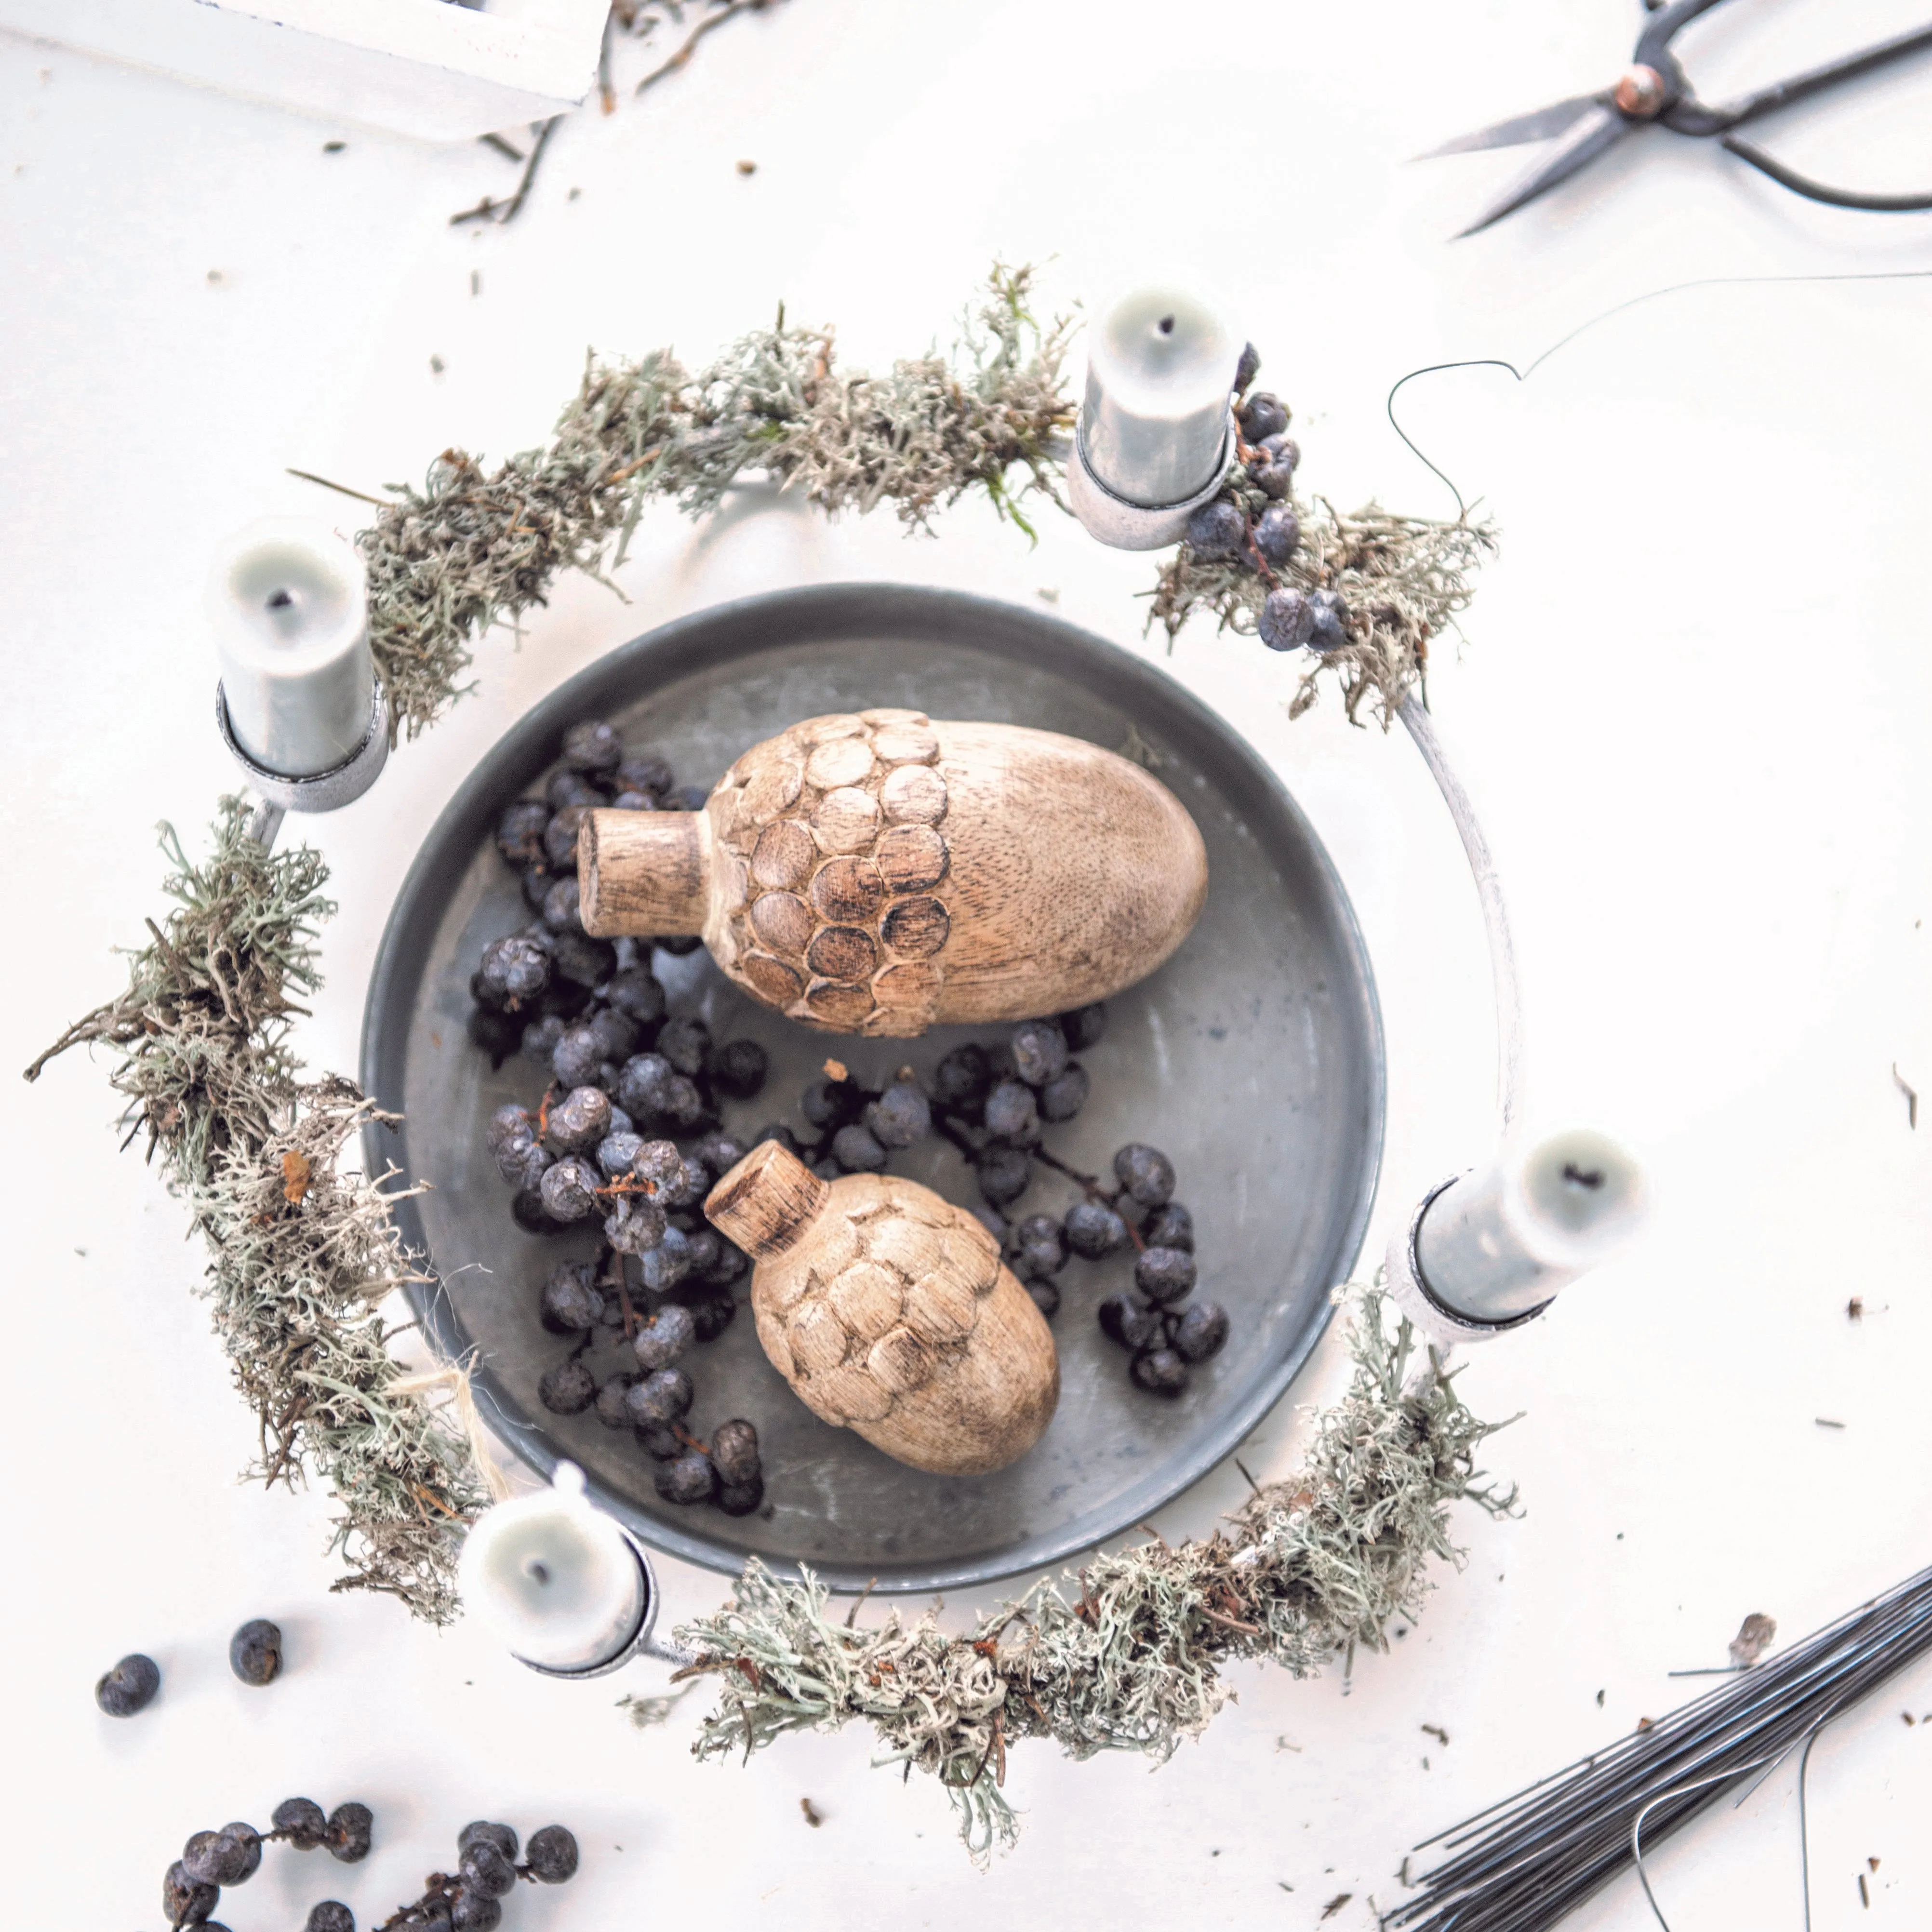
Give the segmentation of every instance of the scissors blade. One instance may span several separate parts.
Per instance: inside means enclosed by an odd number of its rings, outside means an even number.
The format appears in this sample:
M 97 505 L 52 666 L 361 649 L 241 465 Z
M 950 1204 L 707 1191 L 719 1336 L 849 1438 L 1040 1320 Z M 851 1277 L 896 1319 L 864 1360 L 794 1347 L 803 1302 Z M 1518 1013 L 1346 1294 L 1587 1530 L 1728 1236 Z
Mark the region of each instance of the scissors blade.
M 1572 175 L 1620 139 L 1633 125 L 1613 107 L 1592 104 L 1592 112 L 1576 122 L 1531 170 L 1516 182 L 1454 238 L 1460 238 L 1480 231 Z
M 1550 139 L 1562 134 L 1593 106 L 1604 104 L 1605 97 L 1600 94 L 1578 97 L 1501 122 L 1450 140 L 1413 158 L 1421 160 Z

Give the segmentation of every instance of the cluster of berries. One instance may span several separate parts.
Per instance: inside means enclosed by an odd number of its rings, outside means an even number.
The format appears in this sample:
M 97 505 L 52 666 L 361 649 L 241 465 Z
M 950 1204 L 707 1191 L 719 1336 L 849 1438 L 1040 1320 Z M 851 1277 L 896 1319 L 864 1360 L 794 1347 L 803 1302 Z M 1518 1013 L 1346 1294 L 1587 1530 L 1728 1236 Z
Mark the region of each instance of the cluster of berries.
M 1131 1375 L 1140 1388 L 1174 1396 L 1186 1388 L 1190 1364 L 1208 1360 L 1225 1345 L 1230 1324 L 1225 1309 L 1206 1299 L 1180 1307 L 1197 1282 L 1192 1216 L 1172 1198 L 1176 1181 L 1172 1162 L 1156 1149 L 1133 1143 L 1115 1154 L 1114 1189 L 1057 1158 L 1042 1143 L 1045 1128 L 1073 1119 L 1090 1096 L 1090 1076 L 1074 1054 L 1097 1046 L 1106 1028 L 1106 1008 L 1098 1003 L 1057 1017 L 1021 1022 L 1004 1046 L 990 1051 L 975 1042 L 955 1047 L 938 1062 L 928 1092 L 908 1066 L 880 1090 L 866 1088 L 835 1060 L 802 1096 L 800 1113 L 819 1138 L 808 1144 L 782 1124 L 766 1128 L 754 1139 L 778 1138 L 825 1178 L 883 1170 L 891 1154 L 937 1132 L 956 1144 L 972 1166 L 984 1204 L 974 1212 L 1000 1242 L 1004 1258 L 1049 1321 L 1062 1305 L 1057 1276 L 1074 1255 L 1097 1262 L 1133 1248 L 1136 1290 L 1111 1294 L 1099 1308 L 1102 1330 L 1133 1352 Z M 1030 1187 L 1041 1166 L 1054 1170 L 1082 1187 L 1083 1196 L 1061 1218 L 1036 1213 L 1010 1222 L 1005 1214 Z
M 352 1864 L 366 1858 L 370 1848 L 373 1816 L 368 1806 L 351 1801 L 326 1814 L 313 1800 L 299 1798 L 284 1801 L 273 1813 L 272 1831 L 265 1834 L 243 1822 L 190 1834 L 178 1859 L 168 1868 L 163 1884 L 162 1910 L 170 1927 L 202 1928 L 202 1932 L 226 1932 L 210 1916 L 219 1901 L 220 1890 L 245 1882 L 260 1868 L 264 1844 L 283 1840 L 301 1852 L 325 1848 L 339 1862 Z M 333 1899 L 316 1904 L 307 1918 L 306 1932 L 355 1932 L 354 1917 L 346 1906 Z
M 106 1714 L 118 1718 L 131 1717 L 148 1707 L 159 1691 L 162 1678 L 158 1664 L 146 1654 L 134 1653 L 123 1658 L 96 1683 L 95 1696 L 98 1706 Z M 254 1618 L 242 1624 L 231 1638 L 229 1651 L 230 1666 L 238 1678 L 254 1688 L 264 1687 L 279 1676 L 284 1660 L 280 1628 L 267 1618 Z
M 546 1826 L 532 1834 L 519 1864 L 518 1834 L 506 1823 L 478 1820 L 468 1824 L 458 1836 L 458 1863 L 455 1873 L 432 1872 L 425 1878 L 423 1896 L 390 1916 L 383 1928 L 430 1928 L 432 1932 L 494 1932 L 502 1917 L 502 1901 L 520 1880 L 552 1886 L 567 1882 L 578 1870 L 580 1851 L 572 1832 L 559 1824 Z M 313 1913 L 305 1932 L 353 1932 L 353 1924 L 345 1912 L 341 1921 L 319 1924 Z
M 664 986 L 650 970 L 652 946 L 680 955 L 695 949 L 695 938 L 602 942 L 583 931 L 574 860 L 577 832 L 586 809 L 696 809 L 704 799 L 695 788 L 676 789 L 670 767 L 658 758 L 627 755 L 614 728 L 601 721 L 572 728 L 542 800 L 513 803 L 500 818 L 496 842 L 538 916 L 529 926 L 486 946 L 472 981 L 472 1036 L 500 1066 L 513 1052 L 542 1070 L 549 1083 L 534 1107 L 508 1103 L 490 1117 L 485 1139 L 521 1226 L 548 1235 L 601 1221 L 602 1240 L 595 1259 L 561 1263 L 544 1282 L 537 1312 L 548 1331 L 577 1337 L 572 1354 L 541 1378 L 538 1397 L 553 1413 L 574 1415 L 592 1408 L 613 1429 L 631 1429 L 659 1466 L 654 1481 L 664 1500 L 750 1514 L 764 1498 L 755 1427 L 740 1418 L 719 1424 L 707 1446 L 686 1429 L 695 1390 L 681 1358 L 721 1334 L 736 1313 L 733 1286 L 749 1267 L 747 1256 L 704 1222 L 700 1208 L 712 1186 L 748 1149 L 722 1126 L 722 1105 L 757 1095 L 767 1075 L 765 1051 L 749 1039 L 716 1043 L 702 1018 L 670 1016 Z M 635 1354 L 637 1365 L 600 1378 L 584 1358 L 601 1338 Z
M 1267 646 L 1281 652 L 1307 647 L 1324 653 L 1348 642 L 1348 606 L 1339 592 L 1327 588 L 1306 591 L 1276 582 L 1274 572 L 1288 563 L 1300 544 L 1300 522 L 1289 500 L 1300 455 L 1298 446 L 1286 434 L 1290 414 L 1278 396 L 1252 388 L 1260 363 L 1252 344 L 1244 349 L 1237 372 L 1235 388 L 1242 398 L 1235 410 L 1244 475 L 1232 496 L 1224 494 L 1196 509 L 1187 522 L 1185 541 L 1196 556 L 1257 572 L 1270 586 L 1258 620 L 1258 635 Z

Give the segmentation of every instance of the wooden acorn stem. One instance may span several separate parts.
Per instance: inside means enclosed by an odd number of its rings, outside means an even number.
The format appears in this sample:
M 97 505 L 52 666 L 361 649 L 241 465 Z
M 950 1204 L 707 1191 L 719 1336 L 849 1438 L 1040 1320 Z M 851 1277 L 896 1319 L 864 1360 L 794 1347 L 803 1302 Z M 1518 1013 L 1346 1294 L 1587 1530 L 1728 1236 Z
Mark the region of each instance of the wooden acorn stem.
M 758 1261 L 782 1254 L 794 1246 L 830 1199 L 831 1187 L 778 1142 L 763 1142 L 722 1179 L 704 1204 L 706 1217 L 732 1241 Z
M 598 938 L 698 935 L 704 932 L 711 892 L 711 826 L 703 812 L 600 809 L 587 813 L 580 828 L 578 860 L 582 921 L 586 932 Z

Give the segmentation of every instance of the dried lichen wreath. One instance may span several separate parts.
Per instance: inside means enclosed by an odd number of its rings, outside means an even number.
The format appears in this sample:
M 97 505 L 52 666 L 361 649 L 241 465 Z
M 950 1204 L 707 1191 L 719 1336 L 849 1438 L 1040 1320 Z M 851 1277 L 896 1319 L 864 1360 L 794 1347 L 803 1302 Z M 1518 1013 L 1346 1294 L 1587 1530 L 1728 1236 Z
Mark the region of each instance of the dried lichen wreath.
M 394 1180 L 343 1168 L 340 1157 L 371 1105 L 347 1080 L 305 1078 L 290 1036 L 314 988 L 326 869 L 311 849 L 266 850 L 248 836 L 247 806 L 229 799 L 200 865 L 164 827 L 174 909 L 130 958 L 127 990 L 73 1025 L 31 1068 L 82 1043 L 109 1046 L 130 1142 L 142 1136 L 208 1244 L 214 1320 L 261 1432 L 253 1477 L 271 1484 L 316 1476 L 336 1497 L 342 1588 L 387 1591 L 435 1623 L 455 1616 L 454 1558 L 461 1531 L 502 1482 L 481 1444 L 462 1370 L 417 1376 L 394 1356 L 382 1304 L 412 1269 L 389 1216 Z M 1266 1658 L 1301 1676 L 1359 1646 L 1383 1647 L 1392 1619 L 1416 1613 L 1430 1558 L 1454 1558 L 1447 1505 L 1461 1499 L 1502 1512 L 1514 1498 L 1482 1486 L 1473 1456 L 1491 1427 L 1471 1414 L 1432 1356 L 1406 1382 L 1412 1340 L 1370 1289 L 1357 1302 L 1352 1388 L 1320 1418 L 1301 1477 L 1258 1490 L 1224 1534 L 1174 1548 L 1156 1543 L 1096 1558 L 1081 1574 L 1076 1601 L 1046 1584 L 952 1638 L 928 1615 L 912 1628 L 830 1619 L 824 1589 L 749 1566 L 730 1606 L 681 1632 L 722 1689 L 695 1748 L 704 1756 L 759 1747 L 786 1731 L 869 1720 L 893 1762 L 938 1774 L 977 1852 L 1013 1831 L 1000 1787 L 1010 1743 L 1048 1736 L 1076 1757 L 1114 1748 L 1168 1754 L 1226 1700 L 1221 1666 Z M 666 352 L 590 369 L 550 441 L 490 472 L 461 452 L 439 457 L 421 490 L 396 488 L 358 540 L 369 567 L 372 644 L 398 734 L 414 738 L 464 692 L 475 640 L 541 603 L 563 568 L 599 575 L 655 496 L 703 517 L 750 472 L 800 490 L 830 514 L 891 502 L 911 530 L 976 488 L 1024 530 L 1028 494 L 1055 501 L 1073 407 L 1062 386 L 1069 326 L 1034 324 L 1028 272 L 1000 269 L 956 356 L 904 361 L 881 378 L 836 369 L 831 332 L 775 324 L 693 376 Z M 1429 644 L 1468 602 L 1471 570 L 1494 541 L 1486 526 L 1305 508 L 1291 497 L 1301 536 L 1286 562 L 1180 548 L 1160 575 L 1151 614 L 1172 634 L 1197 610 L 1251 634 L 1271 588 L 1339 592 L 1346 630 L 1304 670 L 1289 709 L 1298 716 L 1332 676 L 1352 720 L 1371 701 L 1386 723 L 1423 674 Z M 1220 499 L 1252 520 L 1268 502 L 1243 445 Z

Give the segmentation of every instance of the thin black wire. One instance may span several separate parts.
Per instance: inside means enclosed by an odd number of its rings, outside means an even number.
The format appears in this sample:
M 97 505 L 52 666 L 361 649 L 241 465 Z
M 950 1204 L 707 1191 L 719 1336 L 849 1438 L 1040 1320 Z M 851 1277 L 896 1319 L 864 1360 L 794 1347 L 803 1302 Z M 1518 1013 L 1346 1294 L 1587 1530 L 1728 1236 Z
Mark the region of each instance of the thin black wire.
M 1388 393 L 1384 411 L 1395 434 L 1419 461 L 1443 483 L 1456 500 L 1459 520 L 1466 517 L 1468 508 L 1454 480 L 1422 451 L 1402 427 L 1394 410 L 1396 396 L 1411 382 L 1431 374 L 1460 369 L 1488 367 L 1504 369 L 1521 383 L 1557 352 L 1600 323 L 1637 306 L 1676 293 L 1703 287 L 1932 279 L 1932 269 L 1758 276 L 1701 278 L 1648 291 L 1613 305 L 1577 325 L 1520 369 L 1507 359 L 1487 357 L 1442 362 L 1414 370 L 1397 380 Z

